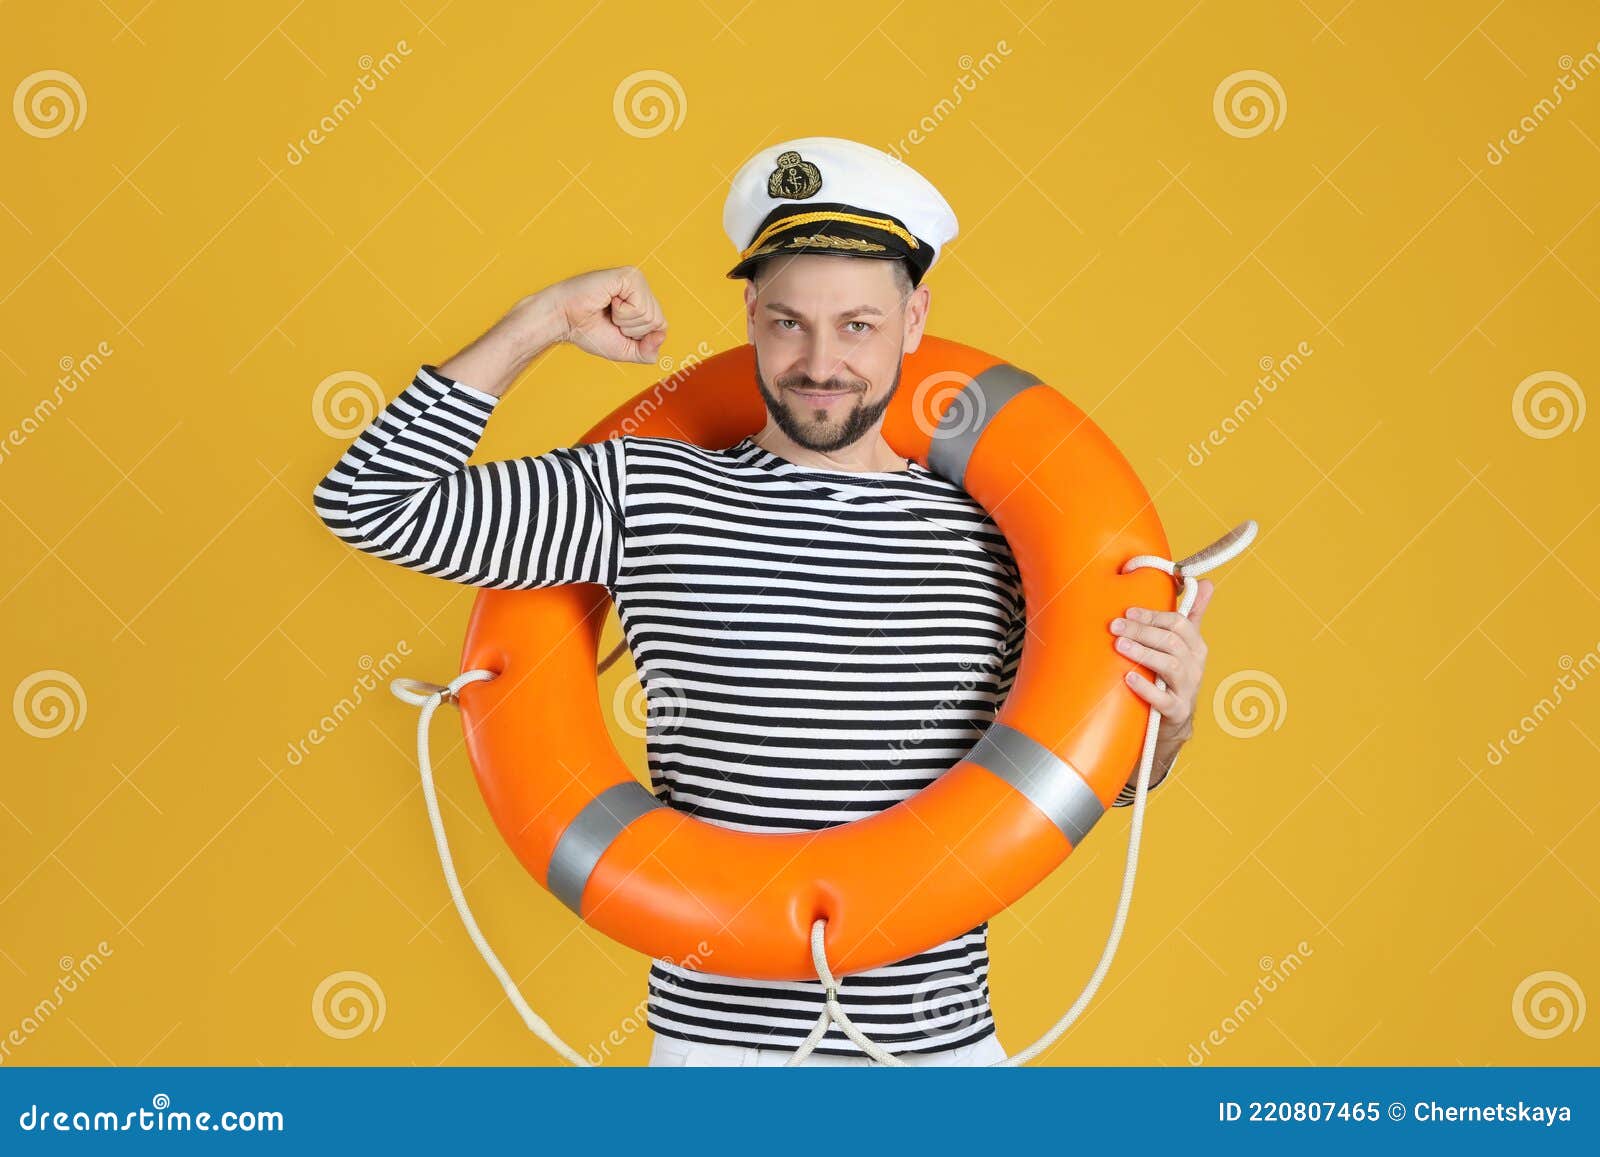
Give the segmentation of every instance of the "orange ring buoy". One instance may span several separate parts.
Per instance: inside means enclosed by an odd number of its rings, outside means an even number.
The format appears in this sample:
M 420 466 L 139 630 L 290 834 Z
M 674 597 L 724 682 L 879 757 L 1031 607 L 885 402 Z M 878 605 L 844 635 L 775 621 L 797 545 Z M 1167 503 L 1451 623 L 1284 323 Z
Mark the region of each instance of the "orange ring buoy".
M 1079 408 L 1033 376 L 976 349 L 927 335 L 903 363 L 901 386 L 886 412 L 883 434 L 894 451 L 963 486 L 1005 534 L 1022 577 L 1028 629 L 1017 678 L 994 720 L 967 757 L 912 797 L 853 822 L 805 833 L 751 833 L 721 827 L 664 805 L 631 773 L 607 735 L 594 675 L 609 596 L 601 586 L 480 591 L 470 620 L 461 668 L 496 671 L 497 678 L 464 686 L 458 694 L 470 760 L 496 825 L 529 872 L 595 929 L 651 957 L 716 960 L 718 974 L 756 979 L 815 979 L 809 936 L 815 919 L 826 919 L 826 956 L 839 975 L 867 970 L 924 951 L 980 924 L 1019 899 L 1064 860 L 1124 786 L 1139 757 L 1150 710 L 1122 678 L 1135 665 L 1116 651 L 1106 625 L 1130 605 L 1171 606 L 1172 580 L 1156 571 L 1119 572 L 1132 555 L 1168 556 L 1168 544 L 1148 494 L 1122 454 Z M 760 429 L 766 414 L 754 384 L 754 350 L 747 345 L 716 355 L 642 392 L 587 432 L 584 443 L 626 432 L 723 448 Z

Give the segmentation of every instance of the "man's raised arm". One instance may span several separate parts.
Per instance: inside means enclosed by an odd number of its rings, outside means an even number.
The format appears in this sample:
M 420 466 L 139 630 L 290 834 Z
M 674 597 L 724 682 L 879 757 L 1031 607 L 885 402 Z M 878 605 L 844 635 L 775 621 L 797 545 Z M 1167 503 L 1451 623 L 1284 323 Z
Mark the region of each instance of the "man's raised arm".
M 624 267 L 579 275 L 524 299 L 489 331 L 440 367 L 422 366 L 413 382 L 367 426 L 313 491 L 314 508 L 331 531 L 354 547 L 421 572 L 468 585 L 521 588 L 580 582 L 613 584 L 620 560 L 626 469 L 622 439 L 555 449 L 545 454 L 470 466 L 466 465 L 501 397 L 543 349 L 564 340 L 611 360 L 652 362 L 664 339 L 665 321 L 639 270 Z

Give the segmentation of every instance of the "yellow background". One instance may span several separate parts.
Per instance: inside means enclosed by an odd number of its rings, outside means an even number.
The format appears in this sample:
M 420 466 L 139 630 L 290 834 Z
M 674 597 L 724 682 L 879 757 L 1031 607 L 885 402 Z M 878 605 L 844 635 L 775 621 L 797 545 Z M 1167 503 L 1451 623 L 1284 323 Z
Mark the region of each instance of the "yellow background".
M 1554 970 L 1570 1001 L 1600 992 L 1600 679 L 1590 678 L 1497 765 L 1486 754 L 1600 639 L 1595 416 L 1550 438 L 1525 433 L 1512 394 L 1531 374 L 1565 373 L 1592 396 L 1600 379 L 1600 77 L 1586 77 L 1495 165 L 1487 155 L 1600 39 L 1589 3 L 1164 3 L 1134 5 L 850 3 L 799 19 L 793 5 L 603 3 L 524 5 L 15 1 L 0 8 L 3 92 L 43 69 L 70 72 L 85 94 L 80 126 L 47 138 L 0 118 L 0 432 L 18 429 L 63 372 L 106 342 L 112 353 L 0 462 L 4 696 L 39 671 L 64 670 L 83 688 L 74 725 L 51 739 L 0 727 L 0 1037 L 103 939 L 111 954 L 6 1063 L 550 1063 L 507 1004 L 450 910 L 415 781 L 412 710 L 378 693 L 295 766 L 288 748 L 403 641 L 405 675 L 450 675 L 473 593 L 343 548 L 313 516 L 309 491 L 348 441 L 319 429 L 312 393 L 333 374 L 370 374 L 387 396 L 473 338 L 518 297 L 583 269 L 640 263 L 667 307 L 671 358 L 744 340 L 720 213 L 727 181 L 746 156 L 786 137 L 841 134 L 887 149 L 928 118 L 907 158 L 948 195 L 962 230 L 933 273 L 931 330 L 1004 354 L 1088 407 L 1141 471 L 1180 553 L 1253 516 L 1263 538 L 1219 579 L 1198 737 L 1152 802 L 1132 920 L 1104 991 L 1049 1062 L 1180 1064 L 1304 940 L 1300 970 L 1209 1051 L 1211 1064 L 1597 1063 L 1600 1025 L 1529 1035 L 1512 1011 L 1524 978 Z M 481 922 L 539 1009 L 582 1051 L 622 1025 L 643 999 L 645 960 L 582 928 L 507 855 L 487 820 L 449 715 L 436 726 L 448 825 Z M 993 924 L 993 997 L 1003 1042 L 1018 1050 L 1060 1015 L 1094 965 L 1114 906 L 1129 813 L 1116 812 L 1046 884 Z M 661 375 L 561 350 L 541 362 L 497 415 L 479 460 L 553 448 Z M 363 972 L 383 994 L 383 1023 L 342 1040 L 317 1027 L 312 994 L 340 971 Z M 1263 70 L 1282 87 L 1282 124 L 1252 136 L 1224 132 L 1212 95 L 1240 70 Z M 672 127 L 625 132 L 613 94 L 644 69 L 671 74 Z M 1246 739 L 1224 729 L 1212 692 L 1238 671 L 1268 690 L 1271 726 Z M 1301 341 L 1314 352 L 1196 467 L 1189 453 Z M 410 53 L 296 165 L 288 152 L 400 40 Z M 611 1057 L 640 1064 L 651 1034 L 640 1028 Z

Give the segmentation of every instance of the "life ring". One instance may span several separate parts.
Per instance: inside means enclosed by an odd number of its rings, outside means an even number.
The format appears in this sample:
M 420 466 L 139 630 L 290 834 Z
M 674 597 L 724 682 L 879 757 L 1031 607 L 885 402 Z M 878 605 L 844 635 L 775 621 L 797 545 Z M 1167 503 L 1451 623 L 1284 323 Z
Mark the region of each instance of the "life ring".
M 826 920 L 826 956 L 839 974 L 859 972 L 922 952 L 994 917 L 1045 878 L 1083 839 L 1128 779 L 1140 756 L 1150 709 L 1123 681 L 1134 664 L 1116 651 L 1106 625 L 1130 605 L 1171 606 L 1172 578 L 1155 570 L 1120 571 L 1131 556 L 1169 557 L 1168 542 L 1147 491 L 1111 440 L 1063 394 L 1013 365 L 957 342 L 926 336 L 903 363 L 901 385 L 886 413 L 883 434 L 894 451 L 959 484 L 988 511 L 1008 540 L 1022 577 L 1029 629 L 1016 680 L 995 718 L 968 756 L 916 795 L 859 820 L 808 833 L 752 833 L 723 828 L 667 806 L 634 776 L 607 735 L 594 673 L 610 596 L 594 584 L 479 592 L 468 627 L 462 669 L 497 673 L 457 691 L 471 764 L 495 823 L 525 868 L 593 928 L 653 958 L 716 960 L 718 974 L 773 980 L 815 979 L 811 937 L 815 920 Z M 644 390 L 589 430 L 584 443 L 626 432 L 725 447 L 760 429 L 766 415 L 754 383 L 754 350 L 749 344 L 715 355 Z

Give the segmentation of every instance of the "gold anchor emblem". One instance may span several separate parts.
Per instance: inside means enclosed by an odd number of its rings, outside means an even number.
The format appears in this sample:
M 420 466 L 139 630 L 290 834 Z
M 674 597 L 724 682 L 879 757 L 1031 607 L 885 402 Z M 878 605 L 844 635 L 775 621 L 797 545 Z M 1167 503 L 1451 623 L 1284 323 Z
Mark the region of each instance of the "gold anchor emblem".
M 769 176 L 767 186 L 769 196 L 773 198 L 804 199 L 814 196 L 822 187 L 822 178 L 817 165 L 802 159 L 797 151 L 786 151 L 777 158 L 775 168 Z

